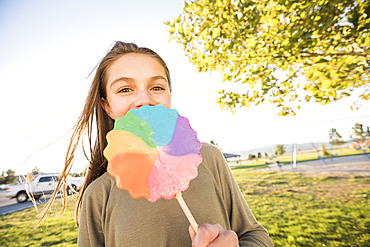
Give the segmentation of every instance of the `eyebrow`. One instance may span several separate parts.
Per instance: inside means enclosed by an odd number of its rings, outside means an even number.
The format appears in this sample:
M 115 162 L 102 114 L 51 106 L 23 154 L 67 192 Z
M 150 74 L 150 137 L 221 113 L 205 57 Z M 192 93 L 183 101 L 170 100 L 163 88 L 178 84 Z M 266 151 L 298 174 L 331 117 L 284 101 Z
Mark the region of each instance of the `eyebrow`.
M 130 77 L 120 77 L 112 81 L 111 85 L 110 86 L 111 89 L 113 85 L 120 81 L 125 81 L 130 82 L 134 81 L 134 79 Z M 159 76 L 154 76 L 149 78 L 150 81 L 163 80 L 167 82 L 168 83 L 167 79 L 165 77 L 158 75 Z

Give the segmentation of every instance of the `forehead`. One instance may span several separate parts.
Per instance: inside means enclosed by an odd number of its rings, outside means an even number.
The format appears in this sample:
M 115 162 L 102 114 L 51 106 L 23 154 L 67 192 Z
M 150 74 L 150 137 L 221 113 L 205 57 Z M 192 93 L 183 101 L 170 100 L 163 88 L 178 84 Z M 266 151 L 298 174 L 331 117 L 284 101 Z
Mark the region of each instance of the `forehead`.
M 149 55 L 133 53 L 123 55 L 111 64 L 107 72 L 109 82 L 110 77 L 117 75 L 125 74 L 125 76 L 130 76 L 130 75 L 134 76 L 155 75 L 166 75 L 164 67 L 156 59 Z

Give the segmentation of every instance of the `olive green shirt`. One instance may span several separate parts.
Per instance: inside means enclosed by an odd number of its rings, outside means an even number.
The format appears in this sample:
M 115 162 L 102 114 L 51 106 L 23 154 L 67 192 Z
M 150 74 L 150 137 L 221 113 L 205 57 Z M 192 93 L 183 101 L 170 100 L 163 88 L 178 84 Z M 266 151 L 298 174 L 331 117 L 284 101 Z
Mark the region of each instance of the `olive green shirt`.
M 107 173 L 105 173 L 89 185 L 83 196 L 78 237 L 78 246 L 106 246 L 110 247 L 121 246 L 174 246 L 178 247 L 185 246 L 191 246 L 191 239 L 188 231 L 189 223 L 179 204 L 175 198 L 170 200 L 162 199 L 152 203 L 143 198 L 139 199 L 133 199 L 128 192 L 117 188 L 114 178 Z M 274 246 L 267 232 L 256 220 L 243 197 L 225 160 L 218 148 L 206 143 L 202 143 L 201 153 L 203 160 L 198 169 L 198 176 L 190 182 L 190 186 L 182 195 L 198 225 L 206 223 L 212 224 L 219 223 L 224 229 L 236 231 L 240 246 Z

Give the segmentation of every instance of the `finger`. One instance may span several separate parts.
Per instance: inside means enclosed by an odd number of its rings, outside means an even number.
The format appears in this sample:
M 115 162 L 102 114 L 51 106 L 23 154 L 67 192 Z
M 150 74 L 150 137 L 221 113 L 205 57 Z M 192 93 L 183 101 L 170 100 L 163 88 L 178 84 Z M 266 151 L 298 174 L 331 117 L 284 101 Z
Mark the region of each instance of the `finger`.
M 208 245 L 208 247 L 226 246 L 233 247 L 239 247 L 239 242 L 237 234 L 233 231 L 229 230 L 222 230 L 219 235 L 213 242 Z
M 191 237 L 192 242 L 194 238 L 195 238 L 196 234 L 196 233 L 191 225 L 189 227 L 189 233 Z
M 218 237 L 222 228 L 219 224 L 209 225 L 211 224 L 204 224 L 199 227 L 198 231 L 193 240 L 193 247 L 205 247 L 207 246 Z

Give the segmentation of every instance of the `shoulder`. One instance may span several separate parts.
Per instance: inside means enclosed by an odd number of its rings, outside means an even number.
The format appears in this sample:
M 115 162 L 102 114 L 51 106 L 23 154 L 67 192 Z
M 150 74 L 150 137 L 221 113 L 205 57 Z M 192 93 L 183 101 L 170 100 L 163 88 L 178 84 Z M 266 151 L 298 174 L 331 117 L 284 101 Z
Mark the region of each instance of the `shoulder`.
M 202 142 L 202 145 L 200 153 L 201 153 L 202 157 L 207 157 L 222 158 L 223 156 L 221 152 L 217 147 L 213 145 L 208 143 Z
M 208 163 L 226 163 L 226 162 L 222 153 L 219 149 L 219 148 L 211 144 L 202 142 L 202 147 L 200 152 L 203 160 L 203 162 Z
M 104 194 L 109 193 L 109 192 L 114 184 L 114 178 L 110 176 L 106 171 L 104 174 L 103 174 L 92 182 L 87 188 L 84 194 L 84 197 L 86 194 L 86 197 L 97 196 L 102 196 L 102 194 Z
M 202 147 L 200 152 L 202 157 L 202 166 L 213 173 L 219 173 L 226 169 L 228 167 L 223 155 L 219 148 L 211 144 L 207 143 L 202 143 Z

